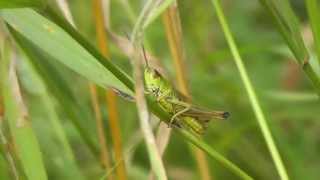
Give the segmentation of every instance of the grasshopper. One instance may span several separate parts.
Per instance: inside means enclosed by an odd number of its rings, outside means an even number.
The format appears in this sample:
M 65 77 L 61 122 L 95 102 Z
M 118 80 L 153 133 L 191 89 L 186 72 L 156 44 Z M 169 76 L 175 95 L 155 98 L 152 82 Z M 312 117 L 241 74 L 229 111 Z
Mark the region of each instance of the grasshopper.
M 147 58 L 145 52 L 144 48 L 142 48 L 145 61 L 144 77 L 146 93 L 154 97 L 157 101 L 162 109 L 171 115 L 171 118 L 168 124 L 170 128 L 173 125 L 180 128 L 185 128 L 189 130 L 197 135 L 202 135 L 207 127 L 210 120 L 215 119 L 226 119 L 230 115 L 228 112 L 220 111 L 210 111 L 190 104 L 185 101 L 186 98 L 178 91 L 156 70 L 150 67 L 149 67 Z

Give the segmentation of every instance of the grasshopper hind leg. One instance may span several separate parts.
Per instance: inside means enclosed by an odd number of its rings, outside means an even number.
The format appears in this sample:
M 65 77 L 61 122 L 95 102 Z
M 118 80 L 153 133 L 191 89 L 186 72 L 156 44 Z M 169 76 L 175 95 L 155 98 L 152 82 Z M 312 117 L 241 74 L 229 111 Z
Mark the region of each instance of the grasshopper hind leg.
M 189 106 L 187 107 L 186 107 L 180 111 L 174 114 L 171 118 L 169 122 L 169 127 L 170 127 L 176 118 L 180 116 L 178 115 L 180 115 L 186 112 L 190 109 L 190 106 Z

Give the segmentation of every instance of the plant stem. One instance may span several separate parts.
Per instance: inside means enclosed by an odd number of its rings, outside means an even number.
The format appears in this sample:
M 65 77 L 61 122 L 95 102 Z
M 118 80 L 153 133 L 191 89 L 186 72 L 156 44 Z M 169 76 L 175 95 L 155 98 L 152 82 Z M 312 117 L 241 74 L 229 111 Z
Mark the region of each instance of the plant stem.
M 189 92 L 187 83 L 185 63 L 184 64 L 185 58 L 184 51 L 182 41 L 182 31 L 180 19 L 178 9 L 177 11 L 178 6 L 176 1 L 170 6 L 169 6 L 163 14 L 162 19 L 166 32 L 166 34 L 175 69 L 176 71 L 176 76 L 179 89 L 182 93 L 188 97 L 187 101 L 191 102 L 191 97 Z M 200 172 L 201 180 L 211 180 L 208 164 L 204 152 L 198 148 L 194 148 L 194 146 L 190 146 L 195 158 L 196 158 L 197 166 Z M 161 138 L 162 136 L 158 137 Z
M 238 51 L 238 49 L 233 38 L 230 30 L 224 16 L 219 0 L 211 0 L 214 6 L 221 25 L 231 51 L 243 82 L 251 103 L 251 105 L 258 121 L 259 126 L 261 130 L 270 152 L 279 174 L 282 180 L 288 180 L 289 178 L 276 146 L 267 123 L 254 89 L 252 85 L 248 75 L 242 59 Z

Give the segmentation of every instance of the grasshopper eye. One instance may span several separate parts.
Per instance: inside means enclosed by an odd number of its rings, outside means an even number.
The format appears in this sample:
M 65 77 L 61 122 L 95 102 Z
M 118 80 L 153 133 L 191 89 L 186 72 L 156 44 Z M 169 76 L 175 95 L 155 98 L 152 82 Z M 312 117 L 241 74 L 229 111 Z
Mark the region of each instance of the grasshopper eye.
M 153 72 L 151 72 L 153 77 L 156 78 L 161 77 L 161 75 L 157 70 L 153 69 L 151 71 Z

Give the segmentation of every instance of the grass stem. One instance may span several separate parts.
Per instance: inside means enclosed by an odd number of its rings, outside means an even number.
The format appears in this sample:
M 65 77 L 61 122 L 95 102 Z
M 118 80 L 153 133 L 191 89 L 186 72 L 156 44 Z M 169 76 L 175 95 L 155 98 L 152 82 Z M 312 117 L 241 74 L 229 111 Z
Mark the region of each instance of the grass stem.
M 250 102 L 257 119 L 258 123 L 268 147 L 273 160 L 280 176 L 281 180 L 288 180 L 289 178 L 286 170 L 274 141 L 267 123 L 263 112 L 259 102 L 252 84 L 248 75 L 242 59 L 240 55 L 237 47 L 230 30 L 226 20 L 222 9 L 219 0 L 211 0 L 214 6 L 219 20 L 226 38 L 231 51 L 243 82 L 246 90 L 249 97 Z

